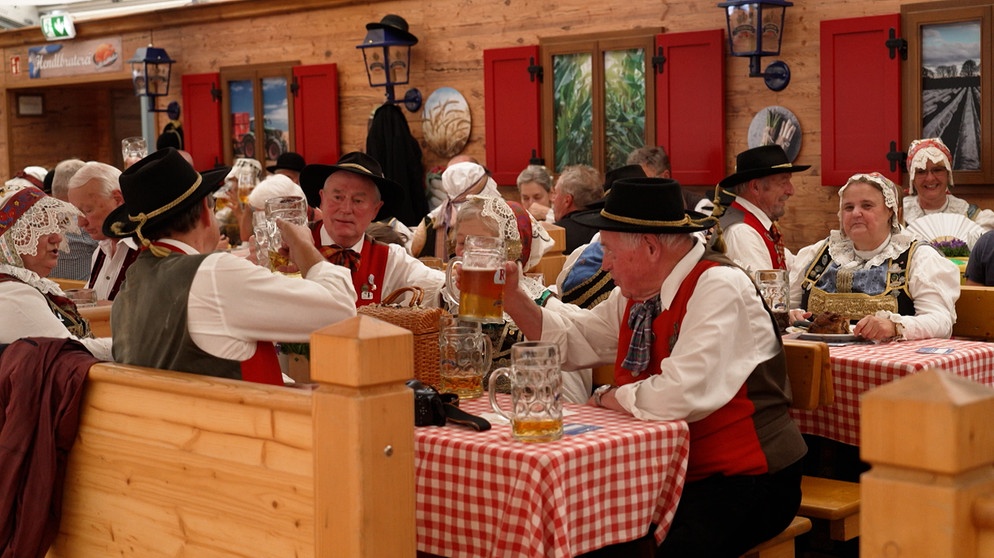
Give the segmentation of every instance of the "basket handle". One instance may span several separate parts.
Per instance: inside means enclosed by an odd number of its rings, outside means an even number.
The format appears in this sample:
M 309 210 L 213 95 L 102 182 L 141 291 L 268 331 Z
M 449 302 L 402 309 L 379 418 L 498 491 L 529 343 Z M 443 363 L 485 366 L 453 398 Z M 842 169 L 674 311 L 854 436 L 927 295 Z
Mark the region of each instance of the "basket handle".
M 417 286 L 406 286 L 395 290 L 382 300 L 382 304 L 390 304 L 401 298 L 405 292 L 411 292 L 412 294 L 409 304 L 409 307 L 419 306 L 422 303 L 424 295 L 424 288 Z

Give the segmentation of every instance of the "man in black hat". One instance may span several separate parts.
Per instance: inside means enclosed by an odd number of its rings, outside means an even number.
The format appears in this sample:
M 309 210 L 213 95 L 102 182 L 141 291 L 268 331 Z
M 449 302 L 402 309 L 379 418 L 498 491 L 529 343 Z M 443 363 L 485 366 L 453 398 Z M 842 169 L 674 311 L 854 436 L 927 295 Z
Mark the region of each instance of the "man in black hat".
M 752 148 L 738 154 L 736 158 L 736 172 L 719 182 L 717 191 L 729 191 L 737 197 L 728 207 L 715 208 L 712 214 L 720 217 L 719 223 L 720 235 L 714 235 L 712 246 L 721 251 L 751 274 L 758 270 L 779 269 L 788 269 L 788 260 L 793 257 L 785 248 L 777 221 L 784 215 L 786 201 L 795 193 L 791 179 L 792 173 L 807 170 L 810 165 L 792 165 L 781 146 L 773 144 Z
M 360 151 L 344 154 L 335 165 L 309 164 L 301 172 L 301 185 L 311 206 L 320 206 L 323 219 L 312 226 L 313 242 L 328 261 L 350 268 L 358 306 L 378 303 L 396 289 L 411 286 L 418 286 L 425 290 L 425 302 L 437 306 L 439 293 L 445 281 L 445 273 L 429 268 L 409 254 L 404 247 L 375 241 L 364 233 L 376 216 L 391 217 L 404 198 L 400 185 L 385 177 L 378 162 Z
M 596 389 L 590 403 L 629 413 L 643 420 L 687 420 L 691 432 L 687 480 L 673 523 L 657 553 L 659 557 L 736 556 L 779 533 L 792 521 L 800 502 L 801 460 L 807 450 L 797 426 L 788 414 L 790 401 L 783 348 L 773 316 L 768 312 L 750 278 L 724 256 L 708 251 L 693 233 L 711 227 L 716 219 L 683 208 L 680 184 L 670 179 L 646 178 L 615 181 L 602 208 L 575 216 L 578 221 L 600 230 L 604 269 L 610 271 L 617 286 L 606 301 L 589 310 L 538 307 L 518 285 L 519 269 L 506 264 L 505 309 L 528 338 L 558 342 L 565 370 L 615 363 L 614 384 Z
M 102 229 L 109 238 L 134 237 L 143 250 L 128 272 L 128 278 L 112 308 L 113 356 L 117 362 L 158 368 L 281 385 L 283 381 L 272 341 L 307 342 L 312 331 L 356 314 L 349 270 L 327 263 L 311 242 L 309 229 L 282 221 L 277 222 L 290 258 L 304 279 L 280 275 L 227 252 L 213 252 L 220 238 L 219 226 L 213 212 L 214 195 L 230 169 L 222 167 L 199 175 L 174 148 L 153 152 L 119 176 L 124 203 L 108 215 Z
M 266 169 L 270 174 L 279 174 L 287 176 L 295 183 L 300 185 L 300 173 L 306 165 L 305 160 L 300 154 L 293 152 L 286 152 L 279 155 L 275 165 L 267 166 Z

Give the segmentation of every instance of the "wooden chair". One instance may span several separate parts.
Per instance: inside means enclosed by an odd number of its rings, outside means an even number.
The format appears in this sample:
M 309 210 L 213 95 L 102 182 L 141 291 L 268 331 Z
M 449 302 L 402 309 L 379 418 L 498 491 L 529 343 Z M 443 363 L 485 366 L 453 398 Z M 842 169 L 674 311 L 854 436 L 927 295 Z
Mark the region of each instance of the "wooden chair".
M 963 285 L 955 307 L 957 317 L 953 327 L 953 336 L 959 338 L 978 339 L 988 341 L 994 339 L 994 287 Z
M 859 536 L 860 487 L 858 483 L 808 476 L 803 476 L 802 481 L 802 499 L 798 515 L 809 518 L 828 522 L 830 539 L 846 541 Z M 834 393 L 828 347 L 825 343 L 799 340 L 784 340 L 787 368 L 794 398 L 792 407 L 804 410 L 814 410 L 820 405 L 829 405 L 834 399 Z

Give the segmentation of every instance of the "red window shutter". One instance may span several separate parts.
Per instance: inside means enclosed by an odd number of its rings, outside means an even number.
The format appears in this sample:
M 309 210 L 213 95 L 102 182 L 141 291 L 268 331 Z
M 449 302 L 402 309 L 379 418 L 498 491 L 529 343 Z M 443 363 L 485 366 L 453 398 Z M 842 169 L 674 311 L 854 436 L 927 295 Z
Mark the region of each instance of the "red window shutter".
M 293 150 L 302 155 L 307 163 L 334 164 L 339 159 L 340 149 L 339 90 L 336 64 L 322 64 L 318 65 L 298 66 L 293 68 L 294 81 L 297 88 L 293 98 L 294 120 L 294 136 L 295 144 Z
M 486 132 L 486 164 L 496 182 L 501 185 L 515 185 L 518 174 L 527 166 L 533 150 L 541 157 L 541 144 L 540 97 L 541 83 L 538 77 L 530 74 L 527 67 L 540 62 L 538 45 L 484 50 L 484 61 Z
M 654 69 L 656 94 L 656 143 L 664 147 L 670 157 L 673 178 L 686 185 L 703 185 L 712 186 L 725 177 L 725 43 L 723 29 L 705 31 L 663 34 L 656 37 L 657 55 L 661 52 L 665 59 L 661 73 Z
M 221 103 L 219 97 L 215 99 L 213 91 L 219 91 L 220 83 L 218 72 L 205 74 L 184 74 L 181 81 L 183 105 L 182 111 L 184 134 L 184 147 L 193 157 L 195 169 L 207 170 L 223 163 L 221 124 Z
M 891 59 L 885 43 L 891 28 L 900 37 L 900 14 L 822 21 L 820 30 L 821 88 L 821 123 L 822 185 L 842 186 L 852 174 L 877 171 L 885 175 L 896 183 L 900 183 L 900 163 L 893 170 L 887 156 L 893 141 L 896 151 L 904 151 L 906 146 L 901 145 L 901 59 L 899 55 Z

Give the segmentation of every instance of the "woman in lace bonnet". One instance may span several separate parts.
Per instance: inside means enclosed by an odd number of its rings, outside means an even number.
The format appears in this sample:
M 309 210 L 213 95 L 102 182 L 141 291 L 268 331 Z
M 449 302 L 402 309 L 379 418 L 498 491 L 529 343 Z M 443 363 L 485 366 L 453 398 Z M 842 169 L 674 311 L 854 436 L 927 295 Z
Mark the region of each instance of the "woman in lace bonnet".
M 859 322 L 852 326 L 852 333 L 873 340 L 900 339 L 949 338 L 955 318 L 955 302 L 959 295 L 959 269 L 928 244 L 917 241 L 900 224 L 898 214 L 900 199 L 897 186 L 879 173 L 853 175 L 840 190 L 840 229 L 831 231 L 827 239 L 798 251 L 790 268 L 791 302 L 795 309 L 790 312 L 792 321 L 825 311 L 836 312 Z
M 80 232 L 76 221 L 80 213 L 75 207 L 45 194 L 41 189 L 12 179 L 0 187 L 0 315 L 5 316 L 0 322 L 0 343 L 9 343 L 23 337 L 44 337 L 73 338 L 81 341 L 98 359 L 111 360 L 111 338 L 93 339 L 88 322 L 80 315 L 74 303 L 66 297 L 59 285 L 46 277 L 56 265 L 59 251 L 68 251 L 65 232 Z

